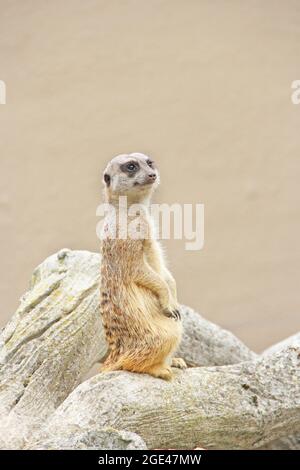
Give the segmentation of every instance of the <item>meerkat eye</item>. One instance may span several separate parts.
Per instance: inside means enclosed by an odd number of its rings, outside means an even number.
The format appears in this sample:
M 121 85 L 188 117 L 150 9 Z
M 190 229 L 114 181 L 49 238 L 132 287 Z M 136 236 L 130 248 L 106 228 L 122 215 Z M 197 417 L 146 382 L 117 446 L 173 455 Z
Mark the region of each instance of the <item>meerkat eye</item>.
M 147 160 L 147 163 L 150 168 L 153 168 L 153 164 L 154 162 L 150 160 Z
M 135 170 L 136 169 L 136 165 L 133 163 L 129 163 L 126 168 L 127 168 L 127 170 L 131 172 Z

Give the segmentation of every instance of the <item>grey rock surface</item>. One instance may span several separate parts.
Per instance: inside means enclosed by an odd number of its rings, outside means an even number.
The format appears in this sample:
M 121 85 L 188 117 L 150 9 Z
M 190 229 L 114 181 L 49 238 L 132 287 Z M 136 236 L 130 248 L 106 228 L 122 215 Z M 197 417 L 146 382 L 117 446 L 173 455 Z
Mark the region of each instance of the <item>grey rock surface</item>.
M 48 258 L 34 271 L 28 292 L 21 299 L 19 307 L 8 324 L 0 333 L 0 448 L 23 448 L 45 446 L 90 445 L 93 439 L 98 439 L 97 446 L 108 445 L 107 428 L 113 428 L 115 434 L 111 435 L 111 445 L 120 446 L 120 432 L 127 431 L 139 433 L 149 446 L 182 446 L 182 438 L 185 446 L 202 445 L 207 448 L 241 446 L 255 447 L 292 433 L 297 429 L 299 416 L 299 370 L 296 366 L 299 344 L 297 336 L 269 349 L 261 359 L 231 333 L 206 320 L 189 307 L 181 306 L 184 329 L 183 339 L 178 352 L 192 368 L 178 374 L 176 380 L 171 384 L 146 376 L 121 372 L 96 376 L 80 385 L 82 379 L 94 364 L 102 360 L 107 351 L 99 311 L 99 296 L 100 254 L 64 249 Z M 95 409 L 90 420 L 90 399 Z M 77 440 L 71 439 L 75 427 Z M 267 410 L 275 414 L 274 419 L 269 416 Z M 281 377 L 287 381 L 283 388 Z M 64 429 L 64 436 L 58 431 Z M 242 436 L 238 439 L 239 429 Z

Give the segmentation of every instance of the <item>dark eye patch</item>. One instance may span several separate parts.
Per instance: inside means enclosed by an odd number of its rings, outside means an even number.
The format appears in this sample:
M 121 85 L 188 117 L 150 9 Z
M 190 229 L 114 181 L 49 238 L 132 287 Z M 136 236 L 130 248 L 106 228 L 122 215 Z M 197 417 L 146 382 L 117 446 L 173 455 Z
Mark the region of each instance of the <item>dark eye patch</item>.
M 120 166 L 121 171 L 125 173 L 130 177 L 134 176 L 136 173 L 140 168 L 139 164 L 137 162 L 133 161 L 130 161 L 121 165 Z

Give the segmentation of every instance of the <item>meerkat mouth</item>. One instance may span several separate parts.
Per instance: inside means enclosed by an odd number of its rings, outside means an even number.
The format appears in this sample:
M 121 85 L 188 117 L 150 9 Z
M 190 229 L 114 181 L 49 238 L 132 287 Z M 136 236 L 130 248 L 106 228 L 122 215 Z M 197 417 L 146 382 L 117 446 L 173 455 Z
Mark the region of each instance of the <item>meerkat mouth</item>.
M 134 186 L 147 186 L 155 183 L 155 180 L 147 180 L 141 183 L 139 182 L 134 182 Z

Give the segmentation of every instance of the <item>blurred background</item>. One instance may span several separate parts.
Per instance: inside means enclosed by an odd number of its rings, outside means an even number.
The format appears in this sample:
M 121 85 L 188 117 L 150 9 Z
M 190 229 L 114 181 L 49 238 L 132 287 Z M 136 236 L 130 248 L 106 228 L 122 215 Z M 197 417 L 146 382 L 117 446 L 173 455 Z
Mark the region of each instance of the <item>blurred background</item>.
M 207 318 L 231 330 L 256 351 L 299 330 L 300 296 L 299 292 L 300 266 L 300 189 L 300 107 L 291 103 L 291 82 L 300 78 L 300 4 L 298 0 L 270 0 L 245 2 L 241 0 L 64 0 L 0 0 L 0 79 L 6 82 L 8 104 L 0 106 L 1 158 L 0 214 L 1 258 L 1 301 L 0 324 L 4 324 L 16 309 L 20 295 L 26 290 L 32 271 L 44 258 L 63 247 L 98 251 L 96 207 L 101 201 L 101 173 L 107 161 L 116 154 L 137 151 L 147 153 L 155 159 L 161 171 L 161 186 L 156 196 L 156 202 L 205 203 L 205 245 L 202 251 L 185 251 L 184 241 L 165 241 L 170 267 L 177 280 L 180 301 L 194 307 Z

